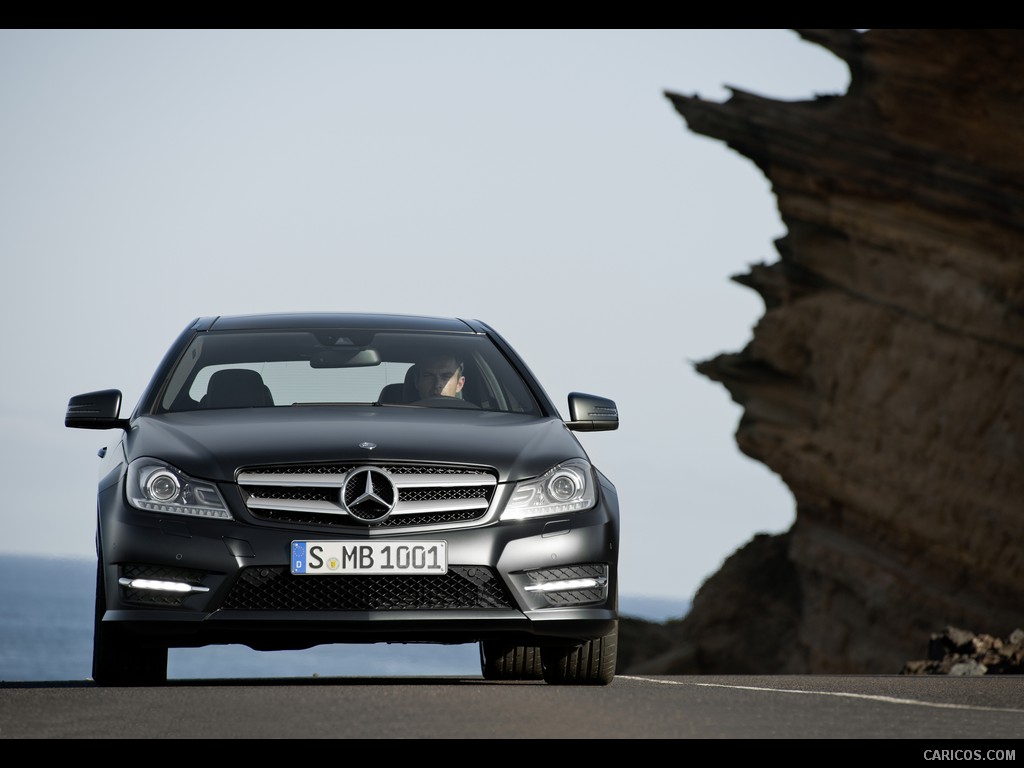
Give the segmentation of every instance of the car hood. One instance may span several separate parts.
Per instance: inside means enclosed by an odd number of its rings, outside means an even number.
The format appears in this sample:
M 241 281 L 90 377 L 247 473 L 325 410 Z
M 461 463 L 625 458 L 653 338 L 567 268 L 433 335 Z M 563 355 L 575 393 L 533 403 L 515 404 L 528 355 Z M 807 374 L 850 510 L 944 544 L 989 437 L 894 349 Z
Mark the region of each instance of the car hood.
M 217 481 L 232 481 L 239 467 L 296 463 L 366 461 L 422 461 L 493 466 L 501 483 L 537 476 L 564 459 L 587 456 L 579 442 L 560 419 L 463 409 L 396 407 L 342 406 L 318 407 L 285 407 L 188 412 L 136 418 L 124 437 L 128 460 L 144 456 L 162 459 L 195 476 Z

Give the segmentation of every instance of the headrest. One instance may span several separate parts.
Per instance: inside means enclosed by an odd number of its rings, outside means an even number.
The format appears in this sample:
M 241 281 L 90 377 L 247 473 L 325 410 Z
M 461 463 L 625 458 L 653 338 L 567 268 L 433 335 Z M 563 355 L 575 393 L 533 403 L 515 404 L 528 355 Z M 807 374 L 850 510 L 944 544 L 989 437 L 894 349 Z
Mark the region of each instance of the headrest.
M 273 405 L 272 398 L 259 373 L 249 369 L 226 369 L 214 373 L 210 378 L 206 397 L 202 400 L 205 408 L 253 407 Z

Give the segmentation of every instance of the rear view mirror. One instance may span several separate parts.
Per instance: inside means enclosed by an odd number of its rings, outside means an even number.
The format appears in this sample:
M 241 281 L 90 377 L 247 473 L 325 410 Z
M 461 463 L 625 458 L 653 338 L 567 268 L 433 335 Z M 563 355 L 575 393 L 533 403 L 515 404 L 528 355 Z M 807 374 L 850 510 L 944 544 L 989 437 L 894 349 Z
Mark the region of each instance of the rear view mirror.
M 310 359 L 310 366 L 314 368 L 332 368 L 365 367 L 377 366 L 382 362 L 377 350 L 373 348 L 361 348 L 347 347 L 345 348 L 330 348 L 316 351 Z

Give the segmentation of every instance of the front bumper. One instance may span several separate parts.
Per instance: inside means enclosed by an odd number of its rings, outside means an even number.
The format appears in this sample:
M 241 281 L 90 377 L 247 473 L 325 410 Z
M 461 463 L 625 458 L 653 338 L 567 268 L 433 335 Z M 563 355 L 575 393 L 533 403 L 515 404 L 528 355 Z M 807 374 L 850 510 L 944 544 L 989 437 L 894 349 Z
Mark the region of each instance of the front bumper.
M 376 533 L 361 529 L 324 532 L 258 524 L 239 511 L 235 522 L 156 515 L 128 508 L 116 486 L 101 494 L 100 537 L 106 609 L 101 618 L 156 644 L 172 647 L 197 647 L 212 644 L 243 644 L 258 650 L 300 649 L 328 643 L 462 643 L 494 638 L 525 645 L 573 644 L 612 632 L 617 618 L 618 515 L 605 499 L 588 511 L 549 519 L 488 523 L 444 531 Z M 449 574 L 445 576 L 292 576 L 288 568 L 292 541 L 313 539 L 364 540 L 371 538 L 400 542 L 442 538 L 447 542 Z M 177 592 L 136 587 L 140 579 L 188 584 L 191 591 Z M 557 582 L 554 592 L 537 588 Z

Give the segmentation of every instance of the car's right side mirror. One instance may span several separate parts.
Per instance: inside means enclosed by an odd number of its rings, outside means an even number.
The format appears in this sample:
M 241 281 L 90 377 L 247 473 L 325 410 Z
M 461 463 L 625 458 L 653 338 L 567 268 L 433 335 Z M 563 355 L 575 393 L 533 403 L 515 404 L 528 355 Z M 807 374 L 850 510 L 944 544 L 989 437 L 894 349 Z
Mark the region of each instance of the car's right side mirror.
M 617 407 L 614 401 L 602 397 L 576 392 L 568 394 L 568 400 L 570 420 L 565 423 L 573 431 L 593 431 L 614 430 L 618 428 L 619 423 Z

